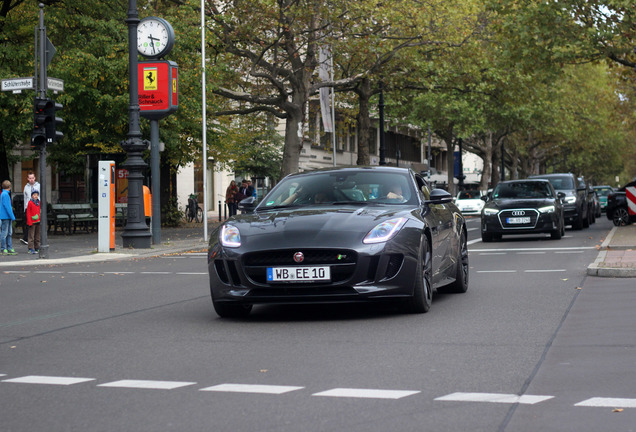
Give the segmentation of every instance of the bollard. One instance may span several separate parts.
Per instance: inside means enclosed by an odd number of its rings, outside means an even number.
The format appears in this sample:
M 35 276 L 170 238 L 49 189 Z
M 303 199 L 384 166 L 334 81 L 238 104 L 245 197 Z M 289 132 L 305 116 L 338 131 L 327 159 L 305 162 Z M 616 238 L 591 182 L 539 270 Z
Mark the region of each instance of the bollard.
M 228 217 L 227 214 L 228 207 L 226 202 L 224 205 L 224 220 L 227 220 Z
M 219 200 L 218 203 L 218 218 L 219 222 L 222 221 L 221 206 L 221 200 Z

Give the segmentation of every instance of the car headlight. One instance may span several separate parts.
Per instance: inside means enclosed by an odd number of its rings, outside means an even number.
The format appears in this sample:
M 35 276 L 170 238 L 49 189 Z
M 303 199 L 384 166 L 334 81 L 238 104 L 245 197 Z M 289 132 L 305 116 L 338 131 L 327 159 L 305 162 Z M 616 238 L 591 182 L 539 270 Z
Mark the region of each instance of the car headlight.
M 553 205 L 542 207 L 537 210 L 541 213 L 551 213 L 555 212 L 555 206 Z
M 220 241 L 223 246 L 233 248 L 241 246 L 241 242 L 239 229 L 232 225 L 223 225 L 220 235 Z
M 499 211 L 499 210 L 491 208 L 484 208 L 483 210 L 483 214 L 487 216 L 489 216 L 497 214 Z
M 385 242 L 389 240 L 395 236 L 399 231 L 403 227 L 407 220 L 406 218 L 395 218 L 383 222 L 377 225 L 367 234 L 363 240 L 363 243 L 368 244 L 372 244 Z
M 566 196 L 564 200 L 565 203 L 571 204 L 576 202 L 577 198 L 576 196 Z

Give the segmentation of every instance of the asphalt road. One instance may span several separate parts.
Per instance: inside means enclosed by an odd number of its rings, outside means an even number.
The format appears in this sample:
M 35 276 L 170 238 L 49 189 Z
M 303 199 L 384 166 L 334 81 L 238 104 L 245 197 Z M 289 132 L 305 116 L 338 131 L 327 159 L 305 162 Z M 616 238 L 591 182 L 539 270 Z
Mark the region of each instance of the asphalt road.
M 583 231 L 566 230 L 566 236 L 557 242 L 543 237 L 519 237 L 486 244 L 479 241 L 478 218 L 469 220 L 471 280 L 468 293 L 436 296 L 429 314 L 407 316 L 391 305 L 258 306 L 246 320 L 221 320 L 215 315 L 208 295 L 206 256 L 194 254 L 92 264 L 31 267 L 0 272 L 0 429 L 4 431 L 260 431 L 630 431 L 636 429 L 636 341 L 624 341 L 636 322 L 624 311 L 633 309 L 633 279 L 603 279 L 586 277 L 586 268 L 597 256 L 596 248 L 612 227 L 605 218 Z

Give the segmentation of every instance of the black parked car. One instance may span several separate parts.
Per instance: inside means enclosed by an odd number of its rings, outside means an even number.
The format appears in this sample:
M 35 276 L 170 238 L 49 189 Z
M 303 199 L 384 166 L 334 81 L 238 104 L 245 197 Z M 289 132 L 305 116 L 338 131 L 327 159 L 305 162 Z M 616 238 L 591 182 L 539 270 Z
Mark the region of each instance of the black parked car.
M 550 181 L 557 193 L 561 192 L 566 195 L 563 201 L 564 211 L 564 217 L 566 225 L 572 225 L 573 228 L 578 230 L 589 227 L 590 218 L 586 185 L 579 185 L 579 181 L 573 173 L 556 173 L 552 174 L 535 175 L 528 177 L 532 179 L 544 179 Z
M 385 167 L 358 167 L 314 171 L 289 175 L 276 185 L 258 205 L 252 205 L 253 197 L 242 201 L 238 207 L 250 212 L 229 219 L 211 234 L 208 259 L 212 302 L 217 313 L 222 317 L 243 316 L 250 312 L 254 303 L 315 303 L 398 300 L 403 302 L 405 311 L 419 313 L 429 311 L 434 290 L 444 287 L 448 292 L 465 292 L 468 287 L 468 263 L 467 232 L 464 219 L 448 192 L 437 189 L 430 192 L 423 177 L 409 169 Z
M 630 207 L 627 201 L 627 190 L 629 189 L 632 199 L 636 199 L 636 181 L 634 181 L 617 190 L 610 192 L 607 198 L 606 214 L 608 219 L 612 220 L 615 226 L 624 226 L 636 221 L 636 208 L 632 208 L 630 213 Z
M 553 239 L 560 239 L 564 234 L 564 215 L 562 199 L 566 196 L 562 193 L 557 193 L 548 180 L 532 179 L 530 180 L 515 180 L 502 182 L 497 185 L 493 191 L 491 199 L 487 201 L 482 211 L 481 224 L 481 235 L 484 242 L 501 239 L 502 235 L 549 233 Z

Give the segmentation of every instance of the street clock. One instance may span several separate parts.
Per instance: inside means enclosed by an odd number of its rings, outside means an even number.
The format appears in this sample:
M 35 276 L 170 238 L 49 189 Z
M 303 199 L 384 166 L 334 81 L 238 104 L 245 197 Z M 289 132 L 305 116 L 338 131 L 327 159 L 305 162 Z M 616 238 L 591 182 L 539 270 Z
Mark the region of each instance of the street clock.
M 137 43 L 138 53 L 147 58 L 156 59 L 164 57 L 170 52 L 174 45 L 175 37 L 174 29 L 166 20 L 156 17 L 147 17 L 140 21 L 137 28 Z

